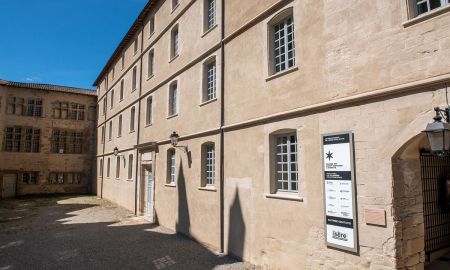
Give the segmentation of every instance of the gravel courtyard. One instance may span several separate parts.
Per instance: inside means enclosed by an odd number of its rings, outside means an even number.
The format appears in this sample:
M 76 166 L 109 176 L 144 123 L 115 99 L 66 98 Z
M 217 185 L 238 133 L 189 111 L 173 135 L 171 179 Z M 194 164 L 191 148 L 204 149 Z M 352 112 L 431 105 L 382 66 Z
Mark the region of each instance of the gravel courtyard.
M 212 269 L 216 270 L 235 269 L 258 269 L 251 265 L 239 262 L 227 257 L 217 255 L 195 242 L 161 227 L 152 225 L 140 218 L 134 217 L 132 213 L 107 201 L 91 196 L 55 197 L 34 197 L 11 200 L 0 201 L 0 270 L 13 269 L 185 269 Z

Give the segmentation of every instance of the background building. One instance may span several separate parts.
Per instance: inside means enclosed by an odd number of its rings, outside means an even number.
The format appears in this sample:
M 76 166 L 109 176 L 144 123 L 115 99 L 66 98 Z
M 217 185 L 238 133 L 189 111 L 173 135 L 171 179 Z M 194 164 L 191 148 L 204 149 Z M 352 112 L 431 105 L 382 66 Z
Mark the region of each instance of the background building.
M 272 0 L 264 1 L 172 0 L 149 2 L 115 51 L 96 81 L 99 109 L 97 156 L 99 196 L 112 200 L 171 229 L 184 233 L 211 248 L 272 269 L 422 269 L 426 261 L 438 257 L 450 244 L 450 215 L 439 207 L 437 192 L 428 195 L 429 188 L 447 176 L 448 161 L 430 156 L 428 141 L 421 132 L 432 119 L 434 107 L 445 105 L 445 84 L 450 81 L 450 21 L 448 1 L 322 1 Z M 321 134 L 351 131 L 355 140 L 356 216 L 358 241 L 356 251 L 351 253 L 329 248 L 326 244 L 322 169 Z M 180 137 L 176 148 L 171 144 L 170 135 L 175 131 Z
M 95 155 L 95 134 L 96 108 L 96 91 L 54 85 L 23 83 L 0 80 L 0 182 L 3 198 L 18 195 L 49 193 L 78 193 L 95 192 L 95 187 L 92 180 L 95 172 L 93 159 Z

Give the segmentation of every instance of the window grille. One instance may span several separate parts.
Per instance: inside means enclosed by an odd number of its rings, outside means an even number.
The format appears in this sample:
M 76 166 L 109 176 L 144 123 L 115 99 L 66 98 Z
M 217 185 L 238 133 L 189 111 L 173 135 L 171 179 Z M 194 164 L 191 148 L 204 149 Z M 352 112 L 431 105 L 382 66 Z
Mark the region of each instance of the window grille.
M 207 78 L 206 84 L 207 89 L 206 94 L 206 101 L 212 100 L 216 98 L 216 66 L 215 62 L 212 63 L 207 65 L 207 70 L 206 74 Z
M 175 83 L 173 84 L 172 84 L 170 88 L 169 99 L 169 116 L 175 115 L 177 112 L 177 84 Z
M 38 173 L 36 172 L 26 172 L 22 173 L 22 183 L 27 184 L 37 184 L 38 177 Z
M 214 185 L 215 183 L 215 150 L 214 145 L 206 145 L 205 148 L 205 169 L 206 185 Z
M 168 151 L 168 163 L 169 167 L 168 169 L 169 175 L 168 179 L 169 183 L 173 184 L 175 183 L 176 173 L 176 166 L 175 151 L 172 149 Z
M 275 174 L 277 191 L 286 192 L 298 192 L 298 180 L 297 147 L 297 140 L 296 135 L 284 135 L 276 137 L 276 157 L 275 162 L 276 170 Z
M 208 4 L 207 8 L 208 12 L 208 18 L 207 16 L 208 21 L 207 26 L 208 24 L 208 29 L 211 29 L 214 25 L 215 27 L 216 20 L 215 16 L 216 12 L 216 7 L 215 0 L 207 0 L 207 4 Z
M 275 73 L 285 70 L 294 66 L 295 64 L 295 50 L 294 29 L 294 25 L 292 17 L 288 17 L 278 24 L 274 26 L 273 37 L 274 47 L 274 59 Z
M 449 0 L 413 0 L 414 2 L 414 7 L 415 15 L 418 16 L 431 11 L 438 8 L 448 5 L 450 2 Z

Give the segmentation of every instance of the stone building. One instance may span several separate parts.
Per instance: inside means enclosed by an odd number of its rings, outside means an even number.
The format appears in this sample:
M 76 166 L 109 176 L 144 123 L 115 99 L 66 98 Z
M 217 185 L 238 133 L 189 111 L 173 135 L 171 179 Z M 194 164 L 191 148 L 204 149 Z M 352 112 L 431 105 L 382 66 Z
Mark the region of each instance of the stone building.
M 154 0 L 146 5 L 97 78 L 99 112 L 97 155 L 98 194 L 175 231 L 186 234 L 213 250 L 223 252 L 271 269 L 423 269 L 426 263 L 440 256 L 450 244 L 450 215 L 442 208 L 441 183 L 448 177 L 449 159 L 431 156 L 428 140 L 422 132 L 434 116 L 433 107 L 446 105 L 446 83 L 450 83 L 450 6 L 446 0 L 335 1 L 264 0 L 260 1 L 178 0 L 163 1 Z M 323 165 L 334 156 L 332 152 L 323 155 L 322 135 L 347 132 L 352 148 L 348 161 L 353 164 L 350 172 L 352 187 L 349 207 L 353 208 L 350 230 L 355 234 L 349 241 L 349 234 L 328 229 L 329 196 L 325 196 Z M 347 250 L 332 245 L 332 239 L 352 242 Z
M 95 154 L 96 92 L 92 90 L 45 84 L 24 83 L 0 80 L 0 175 L 1 197 L 4 198 L 19 195 L 50 193 L 78 193 L 95 192 L 95 186 L 92 180 L 95 179 Z

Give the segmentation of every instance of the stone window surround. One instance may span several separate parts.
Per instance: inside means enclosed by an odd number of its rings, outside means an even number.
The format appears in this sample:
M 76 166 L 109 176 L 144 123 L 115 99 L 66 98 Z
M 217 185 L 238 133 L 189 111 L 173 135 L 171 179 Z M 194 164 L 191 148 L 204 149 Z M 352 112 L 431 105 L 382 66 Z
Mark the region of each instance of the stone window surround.
M 445 5 L 422 14 L 418 16 L 415 15 L 415 10 L 414 8 L 415 0 L 404 0 L 404 5 L 402 5 L 403 12 L 403 27 L 408 27 L 424 21 L 427 20 L 431 19 L 440 15 L 450 12 L 450 4 Z

